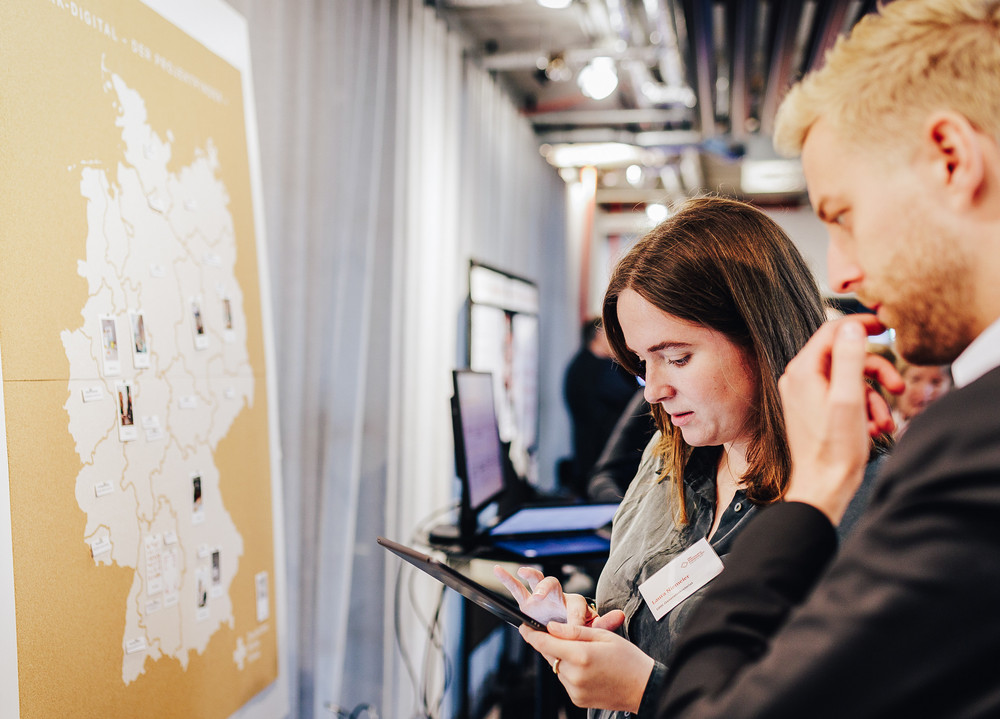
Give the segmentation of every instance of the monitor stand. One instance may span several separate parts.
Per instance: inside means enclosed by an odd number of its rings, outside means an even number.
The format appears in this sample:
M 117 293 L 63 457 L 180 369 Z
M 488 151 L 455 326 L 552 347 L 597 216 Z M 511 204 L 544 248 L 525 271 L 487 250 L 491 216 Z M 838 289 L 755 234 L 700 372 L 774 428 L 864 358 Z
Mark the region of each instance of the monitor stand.
M 433 544 L 454 544 L 459 542 L 461 538 L 461 532 L 458 525 L 446 523 L 442 523 L 431 528 L 428 533 L 428 541 Z

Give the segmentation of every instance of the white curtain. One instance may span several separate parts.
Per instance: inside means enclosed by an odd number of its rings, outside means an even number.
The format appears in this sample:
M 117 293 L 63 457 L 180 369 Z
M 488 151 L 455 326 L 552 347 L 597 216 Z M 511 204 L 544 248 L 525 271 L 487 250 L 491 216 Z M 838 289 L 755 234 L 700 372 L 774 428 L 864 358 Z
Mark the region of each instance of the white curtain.
M 541 291 L 541 430 L 545 452 L 539 459 L 542 483 L 551 486 L 555 458 L 568 451 L 568 429 L 559 389 L 563 367 L 576 347 L 576 332 L 566 267 L 564 184 L 540 156 L 529 125 L 489 75 L 465 60 L 463 40 L 417 0 L 228 0 L 248 18 L 261 146 L 277 351 L 287 539 L 289 638 L 284 667 L 296 718 L 333 716 L 324 706 L 372 703 L 383 717 L 412 717 L 418 704 L 394 643 L 392 599 L 395 566 L 373 542 L 378 533 L 406 540 L 419 520 L 455 499 L 449 406 L 450 370 L 464 358 L 462 321 L 470 257 L 538 280 Z M 427 638 L 404 611 L 405 640 L 418 657 Z

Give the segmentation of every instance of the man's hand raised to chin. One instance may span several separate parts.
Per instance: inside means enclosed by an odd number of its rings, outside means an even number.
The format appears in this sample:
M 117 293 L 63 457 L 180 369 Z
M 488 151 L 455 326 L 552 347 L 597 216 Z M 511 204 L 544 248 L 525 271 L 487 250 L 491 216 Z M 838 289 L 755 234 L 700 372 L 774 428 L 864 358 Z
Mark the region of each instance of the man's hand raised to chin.
M 792 472 L 785 500 L 804 502 L 822 511 L 834 525 L 838 524 L 862 479 L 870 448 L 870 438 L 892 430 L 893 423 L 888 405 L 864 379 L 872 378 L 896 394 L 904 389 L 902 378 L 889 361 L 866 351 L 866 335 L 881 332 L 884 328 L 873 315 L 853 315 L 823 325 L 789 364 L 779 381 L 779 385 L 792 462 Z

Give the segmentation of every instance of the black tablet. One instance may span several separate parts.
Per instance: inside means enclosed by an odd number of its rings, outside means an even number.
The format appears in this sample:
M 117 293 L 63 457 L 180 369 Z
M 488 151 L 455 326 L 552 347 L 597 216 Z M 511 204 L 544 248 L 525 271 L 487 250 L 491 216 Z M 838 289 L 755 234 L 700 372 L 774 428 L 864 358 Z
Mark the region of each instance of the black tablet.
M 545 631 L 545 625 L 522 612 L 514 602 L 497 594 L 438 560 L 411 548 L 379 536 L 376 541 L 384 547 L 456 591 L 466 598 L 515 626 L 525 624 L 535 629 Z

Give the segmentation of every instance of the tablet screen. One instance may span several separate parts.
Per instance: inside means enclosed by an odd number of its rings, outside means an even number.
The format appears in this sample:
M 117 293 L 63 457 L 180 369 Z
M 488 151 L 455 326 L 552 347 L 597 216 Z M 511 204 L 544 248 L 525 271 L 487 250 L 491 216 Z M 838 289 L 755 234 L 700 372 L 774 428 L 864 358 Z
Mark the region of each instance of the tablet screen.
M 384 547 L 461 594 L 468 599 L 497 616 L 515 626 L 525 624 L 535 629 L 545 631 L 545 625 L 522 612 L 512 600 L 508 600 L 455 570 L 451 567 L 421 552 L 379 536 L 376 541 Z

